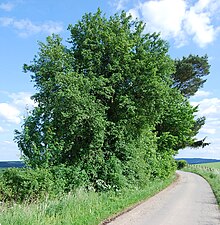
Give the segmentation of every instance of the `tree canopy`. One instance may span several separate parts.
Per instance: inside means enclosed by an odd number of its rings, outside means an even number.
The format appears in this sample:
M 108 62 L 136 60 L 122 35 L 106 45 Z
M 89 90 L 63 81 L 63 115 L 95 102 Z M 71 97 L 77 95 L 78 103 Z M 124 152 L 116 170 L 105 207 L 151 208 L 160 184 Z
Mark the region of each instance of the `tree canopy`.
M 178 89 L 184 97 L 189 98 L 195 95 L 196 92 L 201 88 L 202 88 L 206 80 L 204 77 L 208 76 L 210 72 L 209 73 L 210 66 L 208 60 L 208 56 L 206 55 L 202 56 L 194 55 L 190 54 L 188 57 L 184 57 L 181 59 L 175 59 L 175 66 L 176 70 L 174 74 L 172 74 L 173 83 L 173 87 Z M 195 137 L 198 133 L 200 129 L 205 123 L 205 117 L 200 117 L 195 120 L 195 123 L 193 128 L 192 137 Z M 188 146 L 194 148 L 203 147 L 210 144 L 210 143 L 205 142 L 205 138 L 201 140 L 196 140 L 195 138 L 193 143 L 188 143 L 187 147 Z
M 99 9 L 95 14 L 85 14 L 79 22 L 74 25 L 69 25 L 70 37 L 65 46 L 61 37 L 56 35 L 49 36 L 45 43 L 39 43 L 39 51 L 30 65 L 24 64 L 24 72 L 31 72 L 31 78 L 35 85 L 37 91 L 31 98 L 38 104 L 25 119 L 21 131 L 16 131 L 15 138 L 26 162 L 33 167 L 45 167 L 63 164 L 73 166 L 86 173 L 95 187 L 101 182 L 104 186 L 119 187 L 127 183 L 137 181 L 143 182 L 152 177 L 164 177 L 169 175 L 175 170 L 174 155 L 182 148 L 193 141 L 193 129 L 195 125 L 195 114 L 197 109 L 191 106 L 186 96 L 193 92 L 187 90 L 185 96 L 182 92 L 187 89 L 181 88 L 177 85 L 180 76 L 178 61 L 172 60 L 168 54 L 168 44 L 155 33 L 144 33 L 144 24 L 140 21 L 134 20 L 124 12 L 106 18 Z M 176 83 L 172 82 L 176 73 Z M 202 82 L 197 85 L 198 89 Z
M 186 97 L 189 97 L 194 95 L 199 89 L 203 87 L 203 85 L 206 81 L 207 80 L 202 77 L 208 76 L 210 72 L 209 73 L 210 66 L 208 62 L 208 56 L 206 55 L 202 56 L 194 55 L 190 54 L 188 57 L 184 57 L 181 59 L 176 59 L 175 62 L 175 66 L 176 70 L 172 77 L 174 81 L 174 82 L 173 86 L 180 90 L 182 94 Z

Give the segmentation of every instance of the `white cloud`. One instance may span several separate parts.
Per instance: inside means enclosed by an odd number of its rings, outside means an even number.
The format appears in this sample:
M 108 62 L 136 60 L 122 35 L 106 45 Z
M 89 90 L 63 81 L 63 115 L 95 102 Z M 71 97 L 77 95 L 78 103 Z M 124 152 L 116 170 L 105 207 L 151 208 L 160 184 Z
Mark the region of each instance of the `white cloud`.
M 20 117 L 18 116 L 20 116 L 20 112 L 17 108 L 13 106 L 8 104 L 9 103 L 0 103 L 0 117 L 2 117 L 2 118 L 7 120 L 7 121 L 12 123 L 19 124 L 21 121 Z
M 0 160 L 10 160 L 14 159 L 18 160 L 20 156 L 17 145 L 13 141 L 14 136 L 13 131 L 15 129 L 20 129 L 20 124 L 24 114 L 25 116 L 26 108 L 31 109 L 32 106 L 35 106 L 34 102 L 30 99 L 31 93 L 25 92 L 9 93 L 6 91 L 1 91 L 0 89 L 0 93 L 2 94 L 4 101 L 0 103 L 0 134 L 1 132 L 0 139 Z
M 199 113 L 198 111 L 199 116 L 206 116 L 207 120 L 206 121 L 210 128 L 220 128 L 220 98 L 206 98 L 196 102 L 191 102 L 191 104 L 195 106 L 198 105 L 199 109 Z
M 32 99 L 31 101 L 31 98 L 32 94 L 27 92 L 20 92 L 16 93 L 13 93 L 8 96 L 13 99 L 13 104 L 17 106 L 18 107 L 22 108 L 36 106 L 36 105 Z
M 181 25 L 185 14 L 186 4 L 183 0 L 168 0 L 158 1 L 152 0 L 154 1 L 147 1 L 142 4 L 140 4 L 140 9 L 143 17 L 147 24 L 151 30 L 159 32 L 161 31 L 162 32 L 164 36 L 172 36 L 176 37 L 181 31 Z
M 2 26 L 6 26 L 4 27 L 8 26 L 13 23 L 13 19 L 8 17 L 0 17 L 0 25 Z
M 195 102 L 191 102 L 192 105 L 195 106 L 199 105 L 199 115 L 209 116 L 212 117 L 213 115 L 218 117 L 220 120 L 220 99 L 218 98 L 208 98 L 204 99 L 200 101 Z
M 11 27 L 15 29 L 21 37 L 27 37 L 31 35 L 41 33 L 45 33 L 50 35 L 53 33 L 60 33 L 63 29 L 63 27 L 61 23 L 56 22 L 52 21 L 48 21 L 40 24 L 35 24 L 31 21 L 28 19 L 23 19 L 19 20 L 9 17 L 0 17 L 0 25 L 6 27 Z
M 4 144 L 13 144 L 13 142 L 11 141 L 5 140 L 7 141 L 3 141 Z
M 208 128 L 202 127 L 204 128 L 201 128 L 200 132 L 204 134 L 215 134 L 216 133 L 216 129 L 214 128 Z
M 200 131 L 200 135 L 210 136 L 213 137 L 213 135 L 218 135 L 220 132 L 220 116 L 219 114 L 219 118 L 214 118 L 210 117 L 210 115 L 206 117 L 206 121 L 204 126 L 202 127 Z M 220 146 L 220 141 L 219 144 Z M 218 117 L 218 114 L 217 115 Z
M 1 3 L 0 5 L 0 9 L 1 9 L 8 12 L 12 10 L 14 8 L 14 4 L 10 2 L 6 2 L 8 3 Z
M 1 145 L 0 152 L 0 161 L 19 160 L 21 156 L 20 150 L 19 152 L 17 145 L 18 144 L 16 144 L 12 141 L 13 137 L 9 140 L 0 141 L 0 147 Z
M 194 149 L 190 148 L 184 149 L 179 151 L 179 155 L 178 153 L 177 157 L 192 158 L 199 158 L 216 159 L 220 159 L 220 145 L 216 145 L 212 140 L 210 140 L 211 144 L 210 145 L 205 147 L 205 148 Z
M 132 7 L 127 10 L 134 18 L 138 18 L 143 20 L 146 24 L 146 31 L 149 32 L 155 31 L 161 33 L 162 37 L 167 39 L 172 38 L 175 40 L 177 46 L 181 46 L 186 44 L 189 39 L 191 39 L 201 47 L 204 47 L 209 44 L 213 42 L 216 38 L 220 30 L 220 26 L 214 24 L 214 20 L 217 15 L 220 8 L 220 0 L 199 0 L 195 1 L 179 0 L 145 0 L 140 3 L 139 1 Z
M 216 12 L 219 8 L 220 4 L 219 0 L 199 0 L 195 3 L 194 7 L 195 11 L 199 13 L 200 12 L 204 10 L 208 10 L 211 14 L 212 13 Z
M 3 133 L 4 131 L 4 130 L 0 125 L 0 133 Z
M 130 9 L 127 13 L 127 14 L 132 16 L 132 18 L 137 19 L 135 18 L 140 19 L 140 16 L 138 10 L 137 11 L 134 7 L 133 9 Z
M 203 148 L 197 149 L 188 149 L 180 151 L 179 157 L 192 157 L 215 158 L 219 158 L 220 160 L 220 140 L 219 136 L 220 132 L 220 98 L 206 98 L 199 101 L 194 101 L 190 103 L 195 106 L 198 105 L 199 109 L 198 116 L 205 116 L 206 118 L 205 124 L 201 129 L 197 136 L 198 140 L 200 140 L 207 136 L 206 142 L 211 143 L 208 147 L 207 145 L 203 150 Z M 210 93 L 203 92 L 205 93 L 202 92 L 200 96 L 204 95 L 204 97 Z
M 209 124 L 218 126 L 220 128 L 219 124 L 220 126 L 220 118 L 214 118 L 216 117 L 212 118 L 209 118 L 208 120 Z
M 193 97 L 193 98 L 202 97 L 207 97 L 211 95 L 211 93 L 207 91 L 204 91 L 198 90 L 194 96 Z
M 191 7 L 191 9 L 187 12 L 186 13 L 185 27 L 187 34 L 191 35 L 192 36 L 194 41 L 199 44 L 200 47 L 203 47 L 208 44 L 214 41 L 215 37 L 217 33 L 215 29 L 217 29 L 211 24 L 211 20 L 209 12 L 205 12 L 201 11 L 202 12 L 197 12 L 196 7 Z M 219 29 L 218 27 L 217 30 Z
M 31 109 L 31 108 L 36 106 L 36 103 L 32 100 L 30 98 L 32 94 L 27 92 L 23 92 L 13 93 L 1 92 L 4 93 L 9 99 L 9 101 L 0 103 L 0 122 L 6 123 L 4 122 L 18 124 L 21 122 L 22 115 L 24 115 L 25 111 Z M 1 133 L 1 129 L 0 127 L 0 131 Z
M 116 7 L 116 10 L 121 10 L 125 7 L 126 3 L 128 3 L 129 0 L 119 0 L 115 1 L 113 5 Z

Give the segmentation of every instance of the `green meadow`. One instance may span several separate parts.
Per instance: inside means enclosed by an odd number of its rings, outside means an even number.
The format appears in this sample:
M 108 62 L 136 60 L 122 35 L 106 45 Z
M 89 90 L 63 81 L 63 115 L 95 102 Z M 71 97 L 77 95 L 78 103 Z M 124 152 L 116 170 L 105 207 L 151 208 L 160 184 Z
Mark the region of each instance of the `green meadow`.
M 220 169 L 220 162 L 216 162 L 212 163 L 208 163 L 199 164 L 197 165 L 202 166 L 216 169 Z

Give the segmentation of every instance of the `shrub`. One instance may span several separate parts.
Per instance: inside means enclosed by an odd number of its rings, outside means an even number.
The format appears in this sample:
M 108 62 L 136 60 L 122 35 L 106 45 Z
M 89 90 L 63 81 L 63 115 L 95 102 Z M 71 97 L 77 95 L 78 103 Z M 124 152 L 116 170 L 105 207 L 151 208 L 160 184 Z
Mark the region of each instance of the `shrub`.
M 50 171 L 53 175 L 54 182 L 56 183 L 56 189 L 62 189 L 62 191 L 67 192 L 73 191 L 72 190 L 82 186 L 88 186 L 89 181 L 88 176 L 85 171 L 76 166 L 72 166 L 58 165 L 60 166 L 55 166 L 50 169 Z
M 24 169 L 15 168 L 11 168 L 4 171 L 1 177 L 0 191 L 0 195 L 1 201 L 15 201 L 20 202 L 26 200 L 31 201 L 42 198 L 44 196 L 50 194 L 52 194 L 54 190 L 54 186 L 53 177 L 49 170 L 43 169 L 34 169 L 36 170 L 26 168 Z
M 184 160 L 176 160 L 177 168 L 178 170 L 182 169 L 187 166 L 187 162 Z
M 52 198 L 59 194 L 66 192 L 69 192 L 81 186 L 89 187 L 89 182 L 88 177 L 85 171 L 79 169 L 79 167 L 61 165 L 48 168 L 37 168 L 33 169 L 29 168 L 14 168 L 6 169 L 0 176 L 0 201 L 11 201 L 20 202 L 25 201 L 29 202 L 42 199 L 46 197 Z

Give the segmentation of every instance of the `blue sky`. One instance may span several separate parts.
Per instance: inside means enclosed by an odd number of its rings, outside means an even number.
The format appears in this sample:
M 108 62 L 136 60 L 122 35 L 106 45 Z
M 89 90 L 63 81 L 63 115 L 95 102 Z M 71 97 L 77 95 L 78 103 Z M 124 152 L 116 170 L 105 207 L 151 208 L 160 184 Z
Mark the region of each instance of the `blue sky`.
M 114 0 L 110 1 L 96 0 L 91 1 L 87 0 L 78 1 L 74 0 L 49 0 L 45 1 L 41 0 L 0 0 L 0 47 L 1 51 L 0 58 L 0 76 L 1 80 L 0 85 L 0 161 L 5 160 L 18 160 L 20 156 L 19 150 L 13 141 L 14 133 L 14 129 L 20 129 L 26 109 L 31 107 L 33 103 L 29 97 L 35 92 L 33 85 L 30 81 L 30 74 L 24 74 L 22 70 L 23 64 L 30 62 L 38 51 L 38 41 L 44 41 L 47 36 L 53 33 L 58 33 L 66 40 L 69 35 L 67 28 L 68 24 L 73 24 L 80 20 L 83 14 L 96 11 L 99 6 L 107 16 L 124 10 L 135 18 L 142 20 L 146 23 L 146 28 L 145 32 L 161 32 L 161 36 L 170 43 L 170 49 L 169 53 L 172 58 L 181 58 L 190 54 L 196 54 L 201 55 L 208 54 L 211 67 L 210 74 L 203 88 L 190 100 L 193 105 L 199 105 L 200 111 L 197 116 L 206 116 L 207 120 L 198 137 L 202 138 L 207 136 L 207 140 L 211 145 L 203 149 L 199 149 L 195 150 L 187 149 L 180 151 L 179 157 L 191 157 L 214 158 L 220 159 L 220 91 L 219 87 L 220 79 L 219 73 L 220 69 L 220 0 Z

